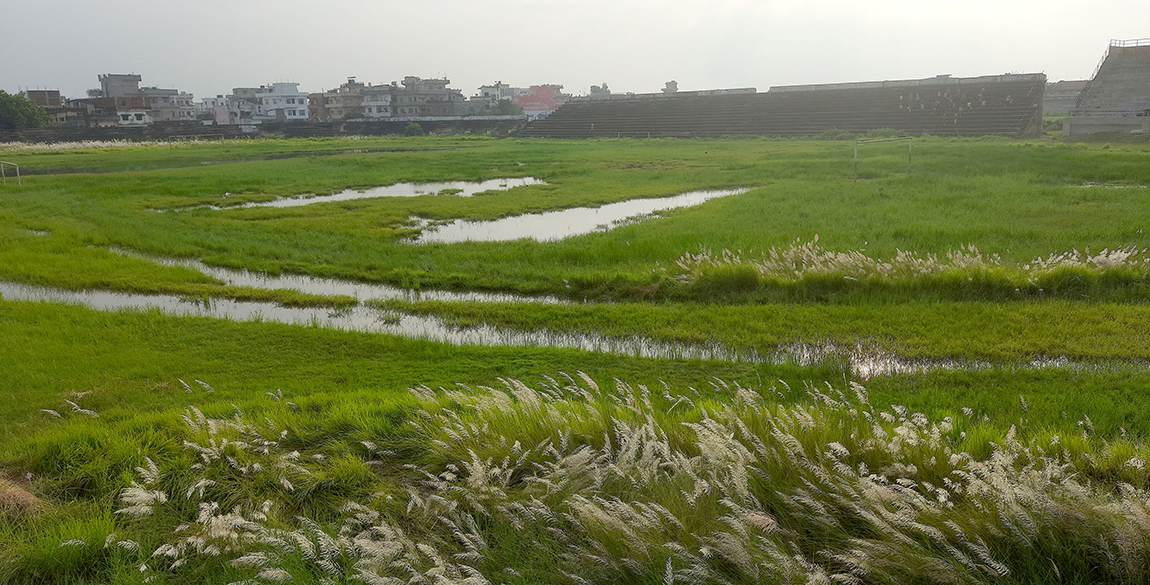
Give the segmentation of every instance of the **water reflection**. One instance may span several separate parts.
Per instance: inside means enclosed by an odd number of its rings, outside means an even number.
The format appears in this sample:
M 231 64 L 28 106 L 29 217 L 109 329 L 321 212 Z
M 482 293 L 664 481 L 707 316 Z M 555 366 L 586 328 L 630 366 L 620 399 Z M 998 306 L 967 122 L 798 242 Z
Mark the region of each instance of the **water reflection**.
M 940 371 L 980 371 L 1006 368 L 1020 370 L 1056 369 L 1079 372 L 1146 371 L 1150 364 L 1139 361 L 1081 362 L 1062 357 L 1039 357 L 1023 363 L 1006 364 L 975 360 L 936 360 L 902 357 L 888 350 L 871 346 L 819 343 L 783 345 L 766 351 L 740 351 L 718 344 L 685 344 L 655 340 L 639 336 L 616 338 L 587 333 L 561 333 L 543 330 L 527 331 L 490 325 L 463 327 L 451 325 L 438 318 L 382 310 L 365 305 L 363 300 L 424 300 L 456 302 L 562 304 L 570 302 L 556 297 L 536 297 L 472 292 L 414 291 L 380 285 L 294 275 L 273 275 L 212 267 L 197 261 L 149 257 L 117 249 L 118 253 L 166 265 L 193 269 L 232 285 L 270 290 L 284 289 L 319 295 L 347 295 L 362 302 L 353 307 L 340 309 L 283 307 L 273 303 L 221 299 L 191 300 L 171 295 L 151 295 L 97 291 L 78 292 L 0 282 L 0 298 L 11 301 L 43 301 L 73 304 L 106 311 L 157 309 L 174 316 L 197 316 L 244 321 L 259 321 L 396 335 L 457 345 L 564 348 L 645 358 L 683 359 L 839 367 L 857 379 L 922 374 Z
M 551 296 L 534 297 L 502 293 L 456 292 L 435 290 L 417 291 L 384 285 L 287 274 L 273 275 L 245 270 L 236 270 L 210 266 L 196 260 L 153 257 L 121 249 L 113 249 L 113 253 L 156 263 L 163 266 L 188 268 L 217 279 L 229 285 L 269 290 L 284 289 L 325 296 L 348 296 L 360 301 L 379 300 L 431 301 L 503 303 L 564 304 L 570 301 Z
M 607 231 L 622 224 L 631 223 L 656 212 L 698 205 L 712 199 L 746 193 L 747 189 L 690 192 L 671 197 L 631 200 L 609 204 L 595 208 L 577 208 L 533 214 L 528 214 L 491 221 L 470 221 L 458 220 L 439 226 L 431 226 L 425 221 L 422 225 L 423 231 L 413 242 L 418 243 L 443 243 L 512 241 L 525 238 L 540 241 L 553 241 L 600 231 Z
M 208 205 L 184 208 L 178 210 L 199 209 L 209 209 L 213 210 L 264 207 L 282 208 L 303 206 L 319 203 L 345 201 L 371 198 L 394 197 L 413 197 L 427 195 L 447 195 L 459 197 L 470 197 L 479 193 L 493 191 L 504 191 L 519 187 L 534 185 L 546 185 L 546 182 L 532 177 L 495 179 L 479 182 L 470 182 L 460 181 L 433 183 L 398 183 L 393 185 L 363 190 L 346 190 L 332 195 L 302 196 L 278 199 L 268 202 L 256 202 L 233 206 L 216 206 Z
M 352 331 L 388 334 L 455 345 L 468 345 L 543 348 L 565 348 L 643 358 L 784 364 L 791 364 L 803 367 L 822 366 L 840 367 L 857 380 L 942 371 L 978 371 L 1007 368 L 1017 370 L 1058 369 L 1078 372 L 1147 371 L 1148 364 L 1136 361 L 1080 362 L 1061 357 L 1041 358 L 1018 364 L 994 364 L 984 361 L 908 359 L 883 350 L 861 346 L 847 347 L 830 344 L 797 344 L 778 347 L 767 353 L 734 350 L 719 344 L 685 344 L 661 341 L 638 336 L 616 338 L 587 333 L 560 333 L 548 331 L 525 331 L 489 325 L 462 327 L 450 325 L 438 318 L 383 311 L 362 304 L 343 309 L 282 307 L 273 303 L 219 299 L 207 301 L 191 300 L 169 295 L 150 295 L 96 291 L 70 291 L 0 282 L 0 298 L 10 301 L 42 301 L 72 304 L 105 311 L 156 310 L 178 317 L 207 317 L 240 321 L 269 322 Z
M 465 328 L 449 325 L 437 318 L 387 312 L 361 305 L 345 309 L 281 307 L 273 303 L 216 299 L 206 302 L 185 299 L 169 295 L 149 295 L 95 291 L 69 291 L 0 282 L 0 298 L 11 301 L 45 301 L 78 305 L 106 311 L 158 309 L 169 315 L 184 317 L 196 316 L 245 321 L 270 322 L 345 330 L 389 334 L 456 345 L 565 348 L 645 358 L 718 360 L 725 361 L 763 361 L 755 354 L 744 354 L 716 345 L 690 345 L 669 343 L 638 337 L 620 339 L 588 334 L 566 334 L 543 331 L 523 331 L 486 325 Z

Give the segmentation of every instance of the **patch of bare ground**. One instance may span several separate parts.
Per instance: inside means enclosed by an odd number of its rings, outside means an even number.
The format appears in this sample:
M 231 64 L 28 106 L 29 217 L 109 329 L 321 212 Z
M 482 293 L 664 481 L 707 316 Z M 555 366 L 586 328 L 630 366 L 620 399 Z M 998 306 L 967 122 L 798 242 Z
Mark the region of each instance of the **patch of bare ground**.
M 32 516 L 37 514 L 46 508 L 46 503 L 28 491 L 27 486 L 22 482 L 0 473 L 0 516 L 13 520 Z

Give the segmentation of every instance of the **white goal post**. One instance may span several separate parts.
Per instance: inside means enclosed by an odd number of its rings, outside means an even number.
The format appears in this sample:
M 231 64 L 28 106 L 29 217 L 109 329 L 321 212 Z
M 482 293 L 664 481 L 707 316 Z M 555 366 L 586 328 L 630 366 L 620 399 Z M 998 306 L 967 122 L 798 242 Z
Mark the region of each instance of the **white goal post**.
M 18 182 L 18 185 L 22 186 L 22 180 L 20 174 L 19 165 L 9 162 L 4 161 L 0 161 L 0 179 L 2 179 L 2 184 L 6 186 L 6 179 L 7 179 L 5 170 L 7 166 L 15 167 L 15 175 Z
M 858 176 L 858 161 L 859 145 L 899 141 L 908 141 L 908 174 L 911 170 L 911 166 L 913 150 L 913 137 L 907 136 L 902 137 L 866 140 L 856 140 L 854 152 L 854 161 L 855 179 L 857 182 Z

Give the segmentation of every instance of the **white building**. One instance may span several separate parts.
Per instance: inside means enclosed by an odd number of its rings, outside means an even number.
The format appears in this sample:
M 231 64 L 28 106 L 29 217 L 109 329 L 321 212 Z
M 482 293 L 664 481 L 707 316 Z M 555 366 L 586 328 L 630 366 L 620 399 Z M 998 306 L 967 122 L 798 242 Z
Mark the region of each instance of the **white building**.
M 506 99 L 510 100 L 514 97 L 516 89 L 511 87 L 507 84 L 498 81 L 493 84 L 479 87 L 478 93 L 473 99 L 479 98 L 487 100 L 493 104 L 501 100 Z
M 134 110 L 120 111 L 117 112 L 119 126 L 144 126 L 151 125 L 154 121 L 149 111 L 140 109 L 132 109 Z
M 397 90 L 396 85 L 386 85 L 374 86 L 370 85 L 362 88 L 363 99 L 362 104 L 363 112 L 365 117 L 371 119 L 379 119 L 392 117 L 393 113 L 392 103 L 394 94 Z
M 228 124 L 257 124 L 268 122 L 308 121 L 308 94 L 298 91 L 298 83 L 274 83 L 256 88 L 234 88 L 232 94 L 227 95 Z
M 230 123 L 227 100 L 222 94 L 215 97 L 205 98 L 195 104 L 195 109 L 200 120 L 206 125 L 226 125 Z
M 215 97 L 203 98 L 198 102 L 196 104 L 196 111 L 200 113 L 208 113 L 214 111 L 215 108 L 219 106 L 227 106 L 227 99 L 222 95 L 218 95 Z
M 308 94 L 298 91 L 298 83 L 274 83 L 270 86 L 262 86 L 255 96 L 260 100 L 262 107 L 262 121 L 308 121 Z

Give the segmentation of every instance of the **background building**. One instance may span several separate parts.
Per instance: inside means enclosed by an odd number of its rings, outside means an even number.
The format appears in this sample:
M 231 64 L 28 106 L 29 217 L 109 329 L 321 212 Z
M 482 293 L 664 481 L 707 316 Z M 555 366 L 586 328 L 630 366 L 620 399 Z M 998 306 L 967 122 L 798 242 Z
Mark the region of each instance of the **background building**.
M 383 85 L 364 84 L 351 77 L 337 88 L 323 93 L 310 94 L 308 103 L 311 121 L 324 122 L 344 120 L 383 119 L 413 117 L 440 117 L 461 115 L 461 109 L 467 101 L 460 90 L 447 87 L 450 82 L 447 78 L 426 79 L 408 75 L 403 79 L 402 84 L 394 82 Z
M 103 74 L 98 76 L 101 88 L 97 90 L 89 90 L 87 99 L 69 101 L 69 106 L 87 109 L 90 125 L 100 125 L 109 118 L 117 121 L 119 125 L 131 126 L 149 124 L 162 121 L 194 121 L 197 117 L 192 94 L 173 89 L 164 89 L 153 87 L 139 88 L 141 76 L 136 74 Z
M 571 98 L 570 94 L 562 93 L 563 85 L 548 84 L 550 85 L 533 85 L 528 88 L 515 90 L 512 100 L 515 105 L 521 107 L 529 119 L 533 120 L 548 116 Z
M 309 119 L 308 109 L 309 95 L 299 91 L 297 83 L 285 82 L 278 82 L 273 84 L 246 88 L 234 88 L 221 105 L 219 97 L 204 100 L 201 111 L 211 108 L 214 112 L 222 105 L 227 111 L 227 122 L 221 122 L 218 112 L 214 117 L 217 124 L 239 124 L 248 125 L 269 122 L 303 122 Z

